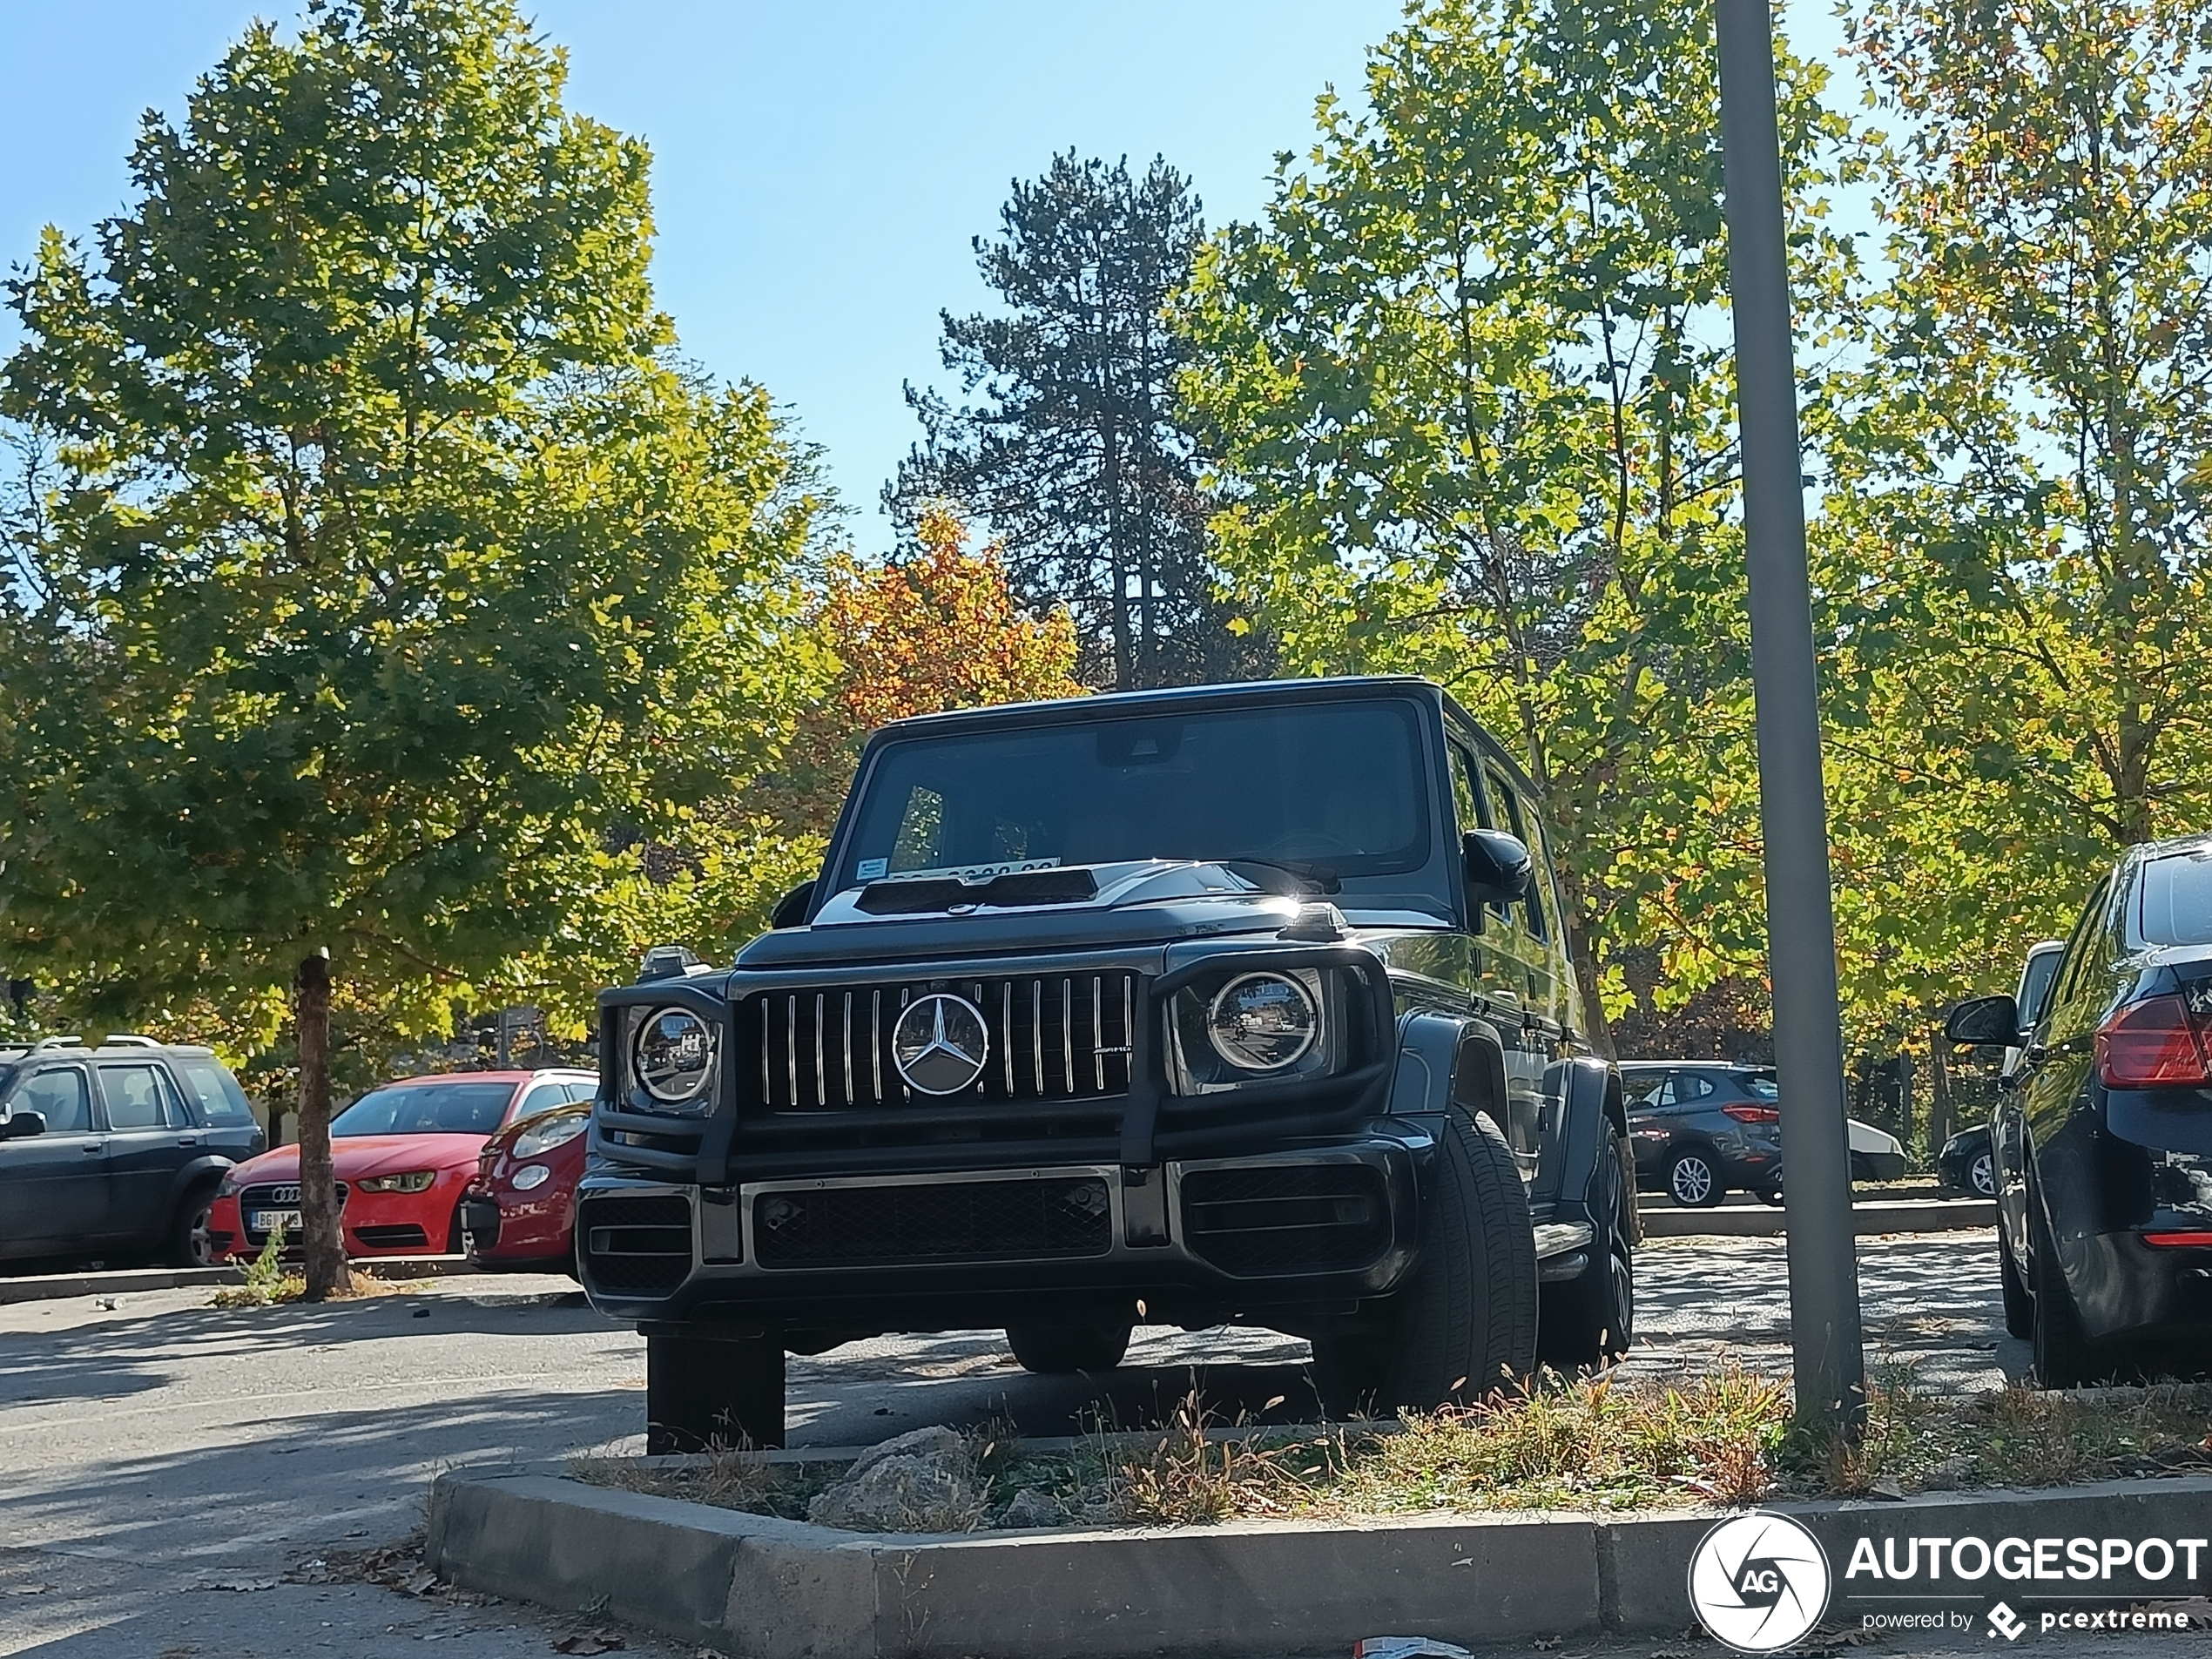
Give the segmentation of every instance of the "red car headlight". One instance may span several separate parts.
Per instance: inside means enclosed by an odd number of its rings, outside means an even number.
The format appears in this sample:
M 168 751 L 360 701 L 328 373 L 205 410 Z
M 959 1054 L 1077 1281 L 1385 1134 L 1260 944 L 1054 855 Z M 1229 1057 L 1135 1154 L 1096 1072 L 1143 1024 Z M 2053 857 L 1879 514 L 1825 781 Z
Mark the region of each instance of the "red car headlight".
M 380 1192 L 390 1191 L 413 1193 L 426 1190 L 435 1182 L 437 1172 L 434 1170 L 417 1170 L 388 1176 L 362 1178 L 354 1184 L 361 1190 Z

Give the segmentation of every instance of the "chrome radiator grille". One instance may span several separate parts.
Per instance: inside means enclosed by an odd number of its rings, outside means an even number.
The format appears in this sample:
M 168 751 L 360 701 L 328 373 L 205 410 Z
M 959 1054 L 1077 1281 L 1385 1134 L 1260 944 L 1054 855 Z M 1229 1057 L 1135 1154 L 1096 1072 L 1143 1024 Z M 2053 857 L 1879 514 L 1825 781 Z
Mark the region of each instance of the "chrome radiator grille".
M 1114 970 L 974 979 L 954 978 L 753 993 L 737 1005 L 733 1055 L 741 1110 L 829 1112 L 931 1099 L 909 1089 L 898 1074 L 892 1052 L 893 1028 L 907 1004 L 934 991 L 951 992 L 970 1001 L 982 1014 L 990 1044 L 981 1075 L 974 1085 L 946 1101 L 1033 1102 L 1101 1099 L 1125 1095 L 1130 1086 L 1131 1032 L 1136 994 L 1134 974 Z

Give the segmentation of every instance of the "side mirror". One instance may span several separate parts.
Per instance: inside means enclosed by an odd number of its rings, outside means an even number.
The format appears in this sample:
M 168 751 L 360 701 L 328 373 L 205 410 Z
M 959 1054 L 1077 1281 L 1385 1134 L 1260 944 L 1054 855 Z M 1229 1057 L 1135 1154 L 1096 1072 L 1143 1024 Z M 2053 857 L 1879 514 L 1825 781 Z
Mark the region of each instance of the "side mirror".
M 1525 896 L 1531 880 L 1532 863 L 1529 850 L 1516 836 L 1488 828 L 1467 832 L 1462 841 L 1464 878 L 1474 902 L 1505 905 Z
M 47 1126 L 44 1115 L 38 1111 L 27 1109 L 16 1112 L 0 1123 L 0 1140 L 9 1140 L 44 1134 Z
M 811 879 L 798 885 L 779 900 L 772 912 L 770 921 L 771 929 L 784 929 L 804 925 L 816 887 L 817 880 Z
M 2013 997 L 2010 994 L 1973 998 L 1952 1008 L 1946 1018 L 1944 1029 L 1946 1038 L 1953 1043 L 1984 1048 L 2004 1048 L 2017 1045 L 2021 1035 L 2020 1014 Z

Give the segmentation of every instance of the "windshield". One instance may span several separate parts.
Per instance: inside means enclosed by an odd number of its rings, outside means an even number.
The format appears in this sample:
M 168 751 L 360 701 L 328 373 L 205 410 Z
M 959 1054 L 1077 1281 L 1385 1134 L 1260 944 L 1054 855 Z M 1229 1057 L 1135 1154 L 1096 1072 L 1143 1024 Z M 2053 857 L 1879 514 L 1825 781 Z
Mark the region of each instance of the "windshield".
M 1264 858 L 1323 866 L 1339 878 L 1399 873 L 1420 868 L 1429 859 L 1427 798 L 1418 723 L 1413 705 L 1398 700 L 1261 707 L 905 741 L 887 747 L 871 775 L 838 881 L 844 887 L 890 875 L 1151 859 Z
M 373 1090 L 361 1097 L 333 1121 L 331 1133 L 340 1137 L 376 1135 L 445 1133 L 489 1135 L 497 1129 L 516 1089 L 512 1082 L 455 1082 L 393 1086 Z
M 2141 931 L 2144 942 L 2150 946 L 2188 946 L 2212 944 L 2212 850 L 2158 858 L 2144 865 L 2141 880 Z

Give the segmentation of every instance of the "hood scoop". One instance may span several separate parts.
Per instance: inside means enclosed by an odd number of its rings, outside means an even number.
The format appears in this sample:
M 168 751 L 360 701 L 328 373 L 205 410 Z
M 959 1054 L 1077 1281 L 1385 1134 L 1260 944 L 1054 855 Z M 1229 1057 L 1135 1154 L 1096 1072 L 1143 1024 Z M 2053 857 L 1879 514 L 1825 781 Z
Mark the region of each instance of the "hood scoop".
M 955 877 L 921 879 L 886 879 L 869 883 L 853 901 L 856 908 L 873 916 L 948 913 L 957 908 L 1004 908 L 1089 902 L 1096 897 L 1099 889 L 1093 872 L 1086 867 L 1009 872 L 984 881 L 972 882 Z

